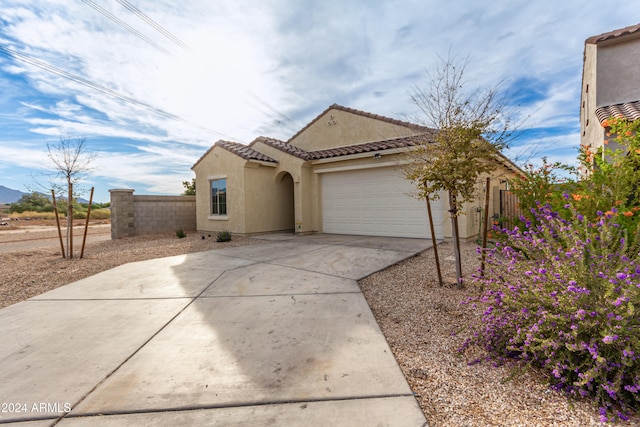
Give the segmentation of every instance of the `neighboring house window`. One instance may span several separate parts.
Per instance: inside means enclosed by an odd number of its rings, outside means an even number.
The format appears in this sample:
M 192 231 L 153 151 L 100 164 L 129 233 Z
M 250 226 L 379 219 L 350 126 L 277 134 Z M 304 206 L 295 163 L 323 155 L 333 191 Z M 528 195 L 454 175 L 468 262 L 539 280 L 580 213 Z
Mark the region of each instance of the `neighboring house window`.
M 216 179 L 211 181 L 211 215 L 227 215 L 227 192 L 226 179 Z

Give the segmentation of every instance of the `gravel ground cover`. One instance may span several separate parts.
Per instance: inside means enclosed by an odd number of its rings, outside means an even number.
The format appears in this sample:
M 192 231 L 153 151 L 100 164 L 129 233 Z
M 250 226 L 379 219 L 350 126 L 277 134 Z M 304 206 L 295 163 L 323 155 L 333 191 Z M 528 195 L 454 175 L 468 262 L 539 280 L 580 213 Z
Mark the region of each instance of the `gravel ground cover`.
M 178 239 L 174 233 L 150 235 L 91 243 L 87 244 L 83 259 L 78 259 L 80 242 L 73 248 L 78 248 L 75 258 L 71 260 L 61 258 L 59 247 L 55 248 L 15 252 L 2 253 L 0 264 L 0 308 L 16 303 L 64 285 L 126 263 L 228 247 L 259 243 L 254 239 L 235 237 L 230 242 L 218 243 L 214 235 L 195 233 L 189 233 L 186 238 Z M 15 239 L 15 235 L 0 235 L 0 241 Z M 49 233 L 38 233 L 37 237 L 49 237 Z M 36 237 L 36 233 L 28 235 Z
M 461 289 L 455 285 L 455 264 L 452 258 L 453 251 L 451 243 L 439 244 L 439 256 L 445 280 L 443 286 L 439 286 L 433 251 L 429 250 L 362 280 L 360 286 L 371 308 L 427 418 L 430 427 L 452 426 L 564 426 L 579 427 L 604 425 L 599 422 L 597 410 L 586 401 L 572 401 L 547 387 L 544 376 L 534 371 L 515 371 L 507 366 L 496 368 L 486 361 L 469 367 L 468 362 L 481 357 L 482 353 L 472 351 L 461 355 L 458 351 L 464 340 L 464 328 L 474 320 L 475 313 L 469 311 L 469 306 L 459 304 L 475 290 L 471 282 Z M 461 249 L 464 277 L 470 278 L 480 265 L 475 244 L 464 244 Z M 622 426 L 640 426 L 640 416 L 636 415 L 630 421 L 616 424 Z
M 470 353 L 460 355 L 457 350 L 464 340 L 464 329 L 476 316 L 459 303 L 475 290 L 471 282 L 464 288 L 455 287 L 455 271 L 451 244 L 445 243 L 439 246 L 441 264 L 445 278 L 445 285 L 438 284 L 433 252 L 429 250 L 362 280 L 360 286 L 408 381 L 431 427 L 446 426 L 600 426 L 596 410 L 587 402 L 573 402 L 548 388 L 542 375 L 534 371 L 521 372 L 509 380 L 513 371 L 508 367 L 494 368 L 487 362 L 469 366 L 467 362 L 483 355 Z M 0 265 L 0 307 L 10 305 L 55 288 L 128 262 L 257 243 L 255 239 L 236 237 L 230 242 L 217 243 L 214 236 L 192 233 L 180 240 L 174 234 L 152 235 L 88 244 L 84 259 L 64 260 L 55 248 L 24 252 L 3 253 Z M 462 248 L 464 276 L 469 278 L 479 265 L 475 244 L 464 244 Z M 640 426 L 640 417 L 636 416 L 620 426 Z

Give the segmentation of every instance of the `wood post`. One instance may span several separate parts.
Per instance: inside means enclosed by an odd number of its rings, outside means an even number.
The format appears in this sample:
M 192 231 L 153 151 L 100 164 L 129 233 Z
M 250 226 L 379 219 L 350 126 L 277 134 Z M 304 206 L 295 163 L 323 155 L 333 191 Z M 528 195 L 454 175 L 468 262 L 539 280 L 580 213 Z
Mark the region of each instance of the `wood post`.
M 54 190 L 52 189 L 51 191 L 54 210 L 56 221 L 58 233 L 60 244 L 62 256 L 62 258 L 66 258 L 64 246 L 61 232 L 61 228 L 59 218 L 58 209 L 56 201 L 55 194 Z
M 91 188 L 90 197 L 86 219 L 84 233 L 80 256 L 81 260 L 83 257 L 85 246 L 87 236 L 88 228 L 90 217 L 92 202 L 92 200 L 94 192 L 94 187 Z
M 489 191 L 490 189 L 490 179 L 488 176 L 486 180 L 485 198 L 484 211 L 483 234 L 482 242 L 481 259 L 480 276 L 483 277 L 484 273 L 485 264 L 486 256 L 487 238 L 488 232 L 488 218 L 490 195 Z
M 432 213 L 430 203 L 429 197 L 427 195 L 426 200 L 430 229 L 433 245 L 434 254 L 437 270 L 439 285 L 443 287 L 443 283 L 441 269 L 439 261 L 438 251 L 437 246 L 437 242 L 434 229 Z

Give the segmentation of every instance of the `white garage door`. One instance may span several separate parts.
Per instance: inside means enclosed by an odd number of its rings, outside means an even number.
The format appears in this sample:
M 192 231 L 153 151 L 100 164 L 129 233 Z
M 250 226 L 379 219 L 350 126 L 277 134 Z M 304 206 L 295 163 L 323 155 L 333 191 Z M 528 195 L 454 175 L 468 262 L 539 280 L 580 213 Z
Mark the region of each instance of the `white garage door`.
M 424 201 L 415 199 L 409 195 L 414 191 L 412 183 L 404 178 L 401 170 L 394 168 L 376 168 L 371 169 L 326 173 L 322 174 L 323 231 L 327 233 L 423 238 L 430 238 L 427 209 Z M 432 203 L 436 238 L 442 238 L 442 199 Z

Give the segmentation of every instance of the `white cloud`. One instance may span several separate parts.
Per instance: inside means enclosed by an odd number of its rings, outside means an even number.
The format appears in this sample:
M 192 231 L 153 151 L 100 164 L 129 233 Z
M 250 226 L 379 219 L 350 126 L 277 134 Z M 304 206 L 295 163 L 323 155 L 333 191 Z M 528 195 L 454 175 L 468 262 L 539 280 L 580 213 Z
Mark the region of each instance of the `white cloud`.
M 194 175 L 190 168 L 194 161 L 184 156 L 176 157 L 171 155 L 170 151 L 165 152 L 154 150 L 154 153 L 112 153 L 106 152 L 100 153 L 96 161 L 96 168 L 94 175 L 103 179 L 111 184 L 113 188 L 134 188 L 138 194 L 152 193 L 161 194 L 165 193 L 174 194 L 179 194 L 183 191 L 182 182 L 190 179 Z
M 15 166 L 19 166 L 25 168 L 40 170 L 49 160 L 47 156 L 46 142 L 44 141 L 37 143 L 26 143 L 23 141 L 17 141 L 3 141 L 2 154 L 2 158 L 6 160 L 0 161 L 0 164 Z
M 629 17 L 640 16 L 640 4 L 613 0 L 603 15 L 600 4 L 572 0 L 561 3 L 548 1 L 490 1 L 440 3 L 433 0 L 399 0 L 383 2 L 329 0 L 321 2 L 301 2 L 293 0 L 268 0 L 246 4 L 229 0 L 214 2 L 191 0 L 176 2 L 141 0 L 135 5 L 190 47 L 185 51 L 115 2 L 99 2 L 101 6 L 174 54 L 168 56 L 136 37 L 83 2 L 4 0 L 0 41 L 10 47 L 101 86 L 185 119 L 176 121 L 29 65 L 0 56 L 0 90 L 9 95 L 0 102 L 0 116 L 10 118 L 12 132 L 1 144 L 11 144 L 18 165 L 34 165 L 26 154 L 34 147 L 22 142 L 57 137 L 61 131 L 86 136 L 91 140 L 114 144 L 102 156 L 100 172 L 107 181 L 181 193 L 180 176 L 191 176 L 190 166 L 216 139 L 234 139 L 248 143 L 261 134 L 286 140 L 333 102 L 400 119 L 417 111 L 408 94 L 412 86 L 426 83 L 426 74 L 447 52 L 473 58 L 467 69 L 470 86 L 487 87 L 500 82 L 535 85 L 536 95 L 521 112 L 532 117 L 524 124 L 526 129 L 553 129 L 553 136 L 531 141 L 549 150 L 562 146 L 569 152 L 576 139 L 583 43 L 589 36 L 635 23 Z M 21 121 L 25 138 L 16 138 L 15 124 Z
M 558 161 L 570 165 L 576 165 L 580 137 L 578 132 L 569 132 L 550 136 L 536 137 L 528 139 L 526 142 L 520 140 L 516 140 L 509 149 L 505 150 L 505 154 L 520 165 L 531 162 L 535 164 L 539 164 L 542 157 L 546 157 L 549 161 L 554 162 Z

